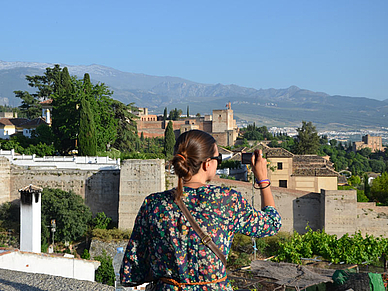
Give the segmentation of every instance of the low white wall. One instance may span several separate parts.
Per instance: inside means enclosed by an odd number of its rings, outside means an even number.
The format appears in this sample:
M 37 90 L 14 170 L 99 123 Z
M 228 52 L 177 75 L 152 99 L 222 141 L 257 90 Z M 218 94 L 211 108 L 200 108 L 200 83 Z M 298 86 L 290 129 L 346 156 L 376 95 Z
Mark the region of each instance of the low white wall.
M 19 155 L 15 153 L 13 149 L 11 150 L 0 150 L 0 155 L 5 157 L 13 164 L 22 167 L 33 167 L 45 169 L 69 169 L 92 170 L 116 170 L 120 169 L 120 159 L 112 159 L 108 157 L 100 157 L 78 156 L 53 156 L 37 157 L 34 155 Z
M 16 250 L 14 251 L 6 251 L 0 254 L 0 268 L 31 273 L 39 273 L 70 278 L 81 280 L 85 280 L 95 282 L 95 270 L 100 266 L 100 262 L 73 258 L 69 258 L 47 254 L 39 254 L 20 251 Z

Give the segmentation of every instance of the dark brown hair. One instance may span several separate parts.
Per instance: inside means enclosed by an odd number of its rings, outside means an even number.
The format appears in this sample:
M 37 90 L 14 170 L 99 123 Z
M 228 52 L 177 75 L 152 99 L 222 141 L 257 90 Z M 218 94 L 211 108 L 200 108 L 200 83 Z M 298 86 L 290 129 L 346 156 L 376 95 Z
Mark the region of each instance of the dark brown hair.
M 203 162 L 207 159 L 214 156 L 215 152 L 215 147 L 216 141 L 211 135 L 203 131 L 197 130 L 190 130 L 180 135 L 177 140 L 174 149 L 174 156 L 171 161 L 172 166 L 173 165 L 175 174 L 178 176 L 178 186 L 174 194 L 176 200 L 181 198 L 183 194 L 183 181 L 189 181 L 193 175 L 195 175 L 199 170 Z

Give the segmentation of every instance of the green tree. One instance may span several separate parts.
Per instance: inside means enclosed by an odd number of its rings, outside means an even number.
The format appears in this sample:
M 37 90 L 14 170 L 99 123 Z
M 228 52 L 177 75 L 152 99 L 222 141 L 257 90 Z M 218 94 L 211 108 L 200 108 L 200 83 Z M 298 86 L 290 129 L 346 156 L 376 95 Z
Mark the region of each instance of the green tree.
M 115 278 L 114 270 L 113 268 L 112 261 L 112 257 L 108 256 L 105 250 L 103 250 L 103 254 L 99 256 L 95 256 L 97 257 L 93 258 L 101 263 L 99 267 L 95 272 L 95 277 L 96 281 L 107 285 L 114 286 Z
M 38 117 L 41 116 L 41 106 L 39 100 L 37 99 L 27 91 L 22 91 L 18 90 L 20 91 L 14 91 L 15 95 L 15 97 L 22 99 L 21 105 L 19 107 L 21 111 L 22 115 L 29 119 L 33 119 Z
M 107 145 L 111 145 L 115 143 L 117 136 L 118 128 L 121 125 L 118 125 L 118 121 L 115 117 L 115 109 L 114 105 L 115 101 L 111 97 L 113 93 L 104 83 L 93 85 L 92 92 L 92 98 L 90 99 L 95 101 L 93 105 L 92 101 L 90 101 L 93 107 L 92 108 L 94 112 L 96 128 L 97 140 L 97 148 L 100 152 L 106 150 Z M 133 118 L 129 120 L 133 120 Z
M 92 224 L 94 228 L 101 229 L 107 229 L 108 226 L 112 220 L 109 216 L 108 218 L 104 212 L 100 212 L 96 214 L 95 218 L 93 218 Z
M 175 142 L 175 136 L 174 134 L 172 121 L 169 121 L 169 122 L 166 128 L 164 136 L 165 137 L 164 142 L 164 153 L 167 159 L 173 155 Z
M 163 121 L 166 121 L 167 119 L 167 107 L 165 107 L 164 110 L 163 117 Z
M 170 111 L 169 116 L 169 118 L 167 119 L 172 120 L 178 120 L 179 118 L 182 114 L 182 110 L 180 108 L 179 111 L 176 107 L 175 109 Z
M 50 225 L 51 219 L 55 219 L 57 226 L 55 234 L 55 241 L 75 241 L 84 235 L 92 218 L 92 214 L 90 208 L 85 205 L 82 197 L 71 191 L 67 192 L 59 189 L 44 188 L 42 192 L 42 226 Z M 43 240 L 43 233 L 42 238 Z
M 114 143 L 113 147 L 119 150 L 128 152 L 135 151 L 139 148 L 140 140 L 138 136 L 136 121 L 138 117 L 132 113 L 134 104 L 133 103 L 126 105 L 118 101 L 114 101 L 112 103 L 117 123 L 117 132 L 116 134 L 117 138 Z
M 57 148 L 64 153 L 66 153 L 70 150 L 76 148 L 76 142 L 79 131 L 79 105 L 84 94 L 79 81 L 69 75 L 68 69 L 65 66 L 59 75 L 59 84 L 55 86 L 57 89 L 51 96 L 53 100 L 52 105 L 53 105 L 52 116 L 52 126 L 54 134 L 58 137 L 59 144 L 57 144 Z
M 298 134 L 296 138 L 296 146 L 295 150 L 296 154 L 306 155 L 307 154 L 317 154 L 320 145 L 319 138 L 317 131 L 314 125 L 310 122 L 302 121 L 302 127 L 297 129 Z
M 383 205 L 388 205 L 388 172 L 383 172 L 382 175 L 374 179 L 372 183 L 370 191 L 371 199 L 378 202 L 385 204 Z
M 45 143 L 49 145 L 55 144 L 56 138 L 53 132 L 52 133 L 52 129 L 49 125 L 45 124 L 41 124 L 32 132 L 31 137 L 35 142 L 36 143 Z
M 81 101 L 80 112 L 80 127 L 78 139 L 79 143 L 79 154 L 87 156 L 95 156 L 97 153 L 97 145 L 96 134 L 95 129 L 94 116 L 91 111 L 89 102 L 84 97 Z
M 189 118 L 190 117 L 189 112 L 189 106 L 187 106 L 187 117 Z

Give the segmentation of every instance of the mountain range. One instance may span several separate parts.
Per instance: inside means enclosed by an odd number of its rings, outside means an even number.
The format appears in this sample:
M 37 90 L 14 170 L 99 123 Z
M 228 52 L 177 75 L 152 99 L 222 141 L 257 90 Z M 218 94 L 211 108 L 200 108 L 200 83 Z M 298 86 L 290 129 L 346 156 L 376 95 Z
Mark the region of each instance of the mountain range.
M 114 91 L 113 98 L 127 104 L 133 102 L 136 106 L 149 108 L 152 112 L 161 113 L 166 106 L 169 110 L 179 107 L 185 114 L 187 105 L 192 115 L 197 113 L 206 114 L 211 113 L 212 109 L 223 109 L 228 102 L 232 102 L 232 109 L 237 120 L 251 122 L 268 126 L 299 126 L 302 120 L 311 121 L 320 129 L 344 130 L 361 129 L 375 129 L 381 127 L 388 127 L 388 99 L 381 101 L 369 98 L 342 96 L 331 96 L 322 92 L 315 92 L 294 86 L 284 89 L 260 89 L 248 88 L 235 85 L 211 84 L 198 83 L 177 77 L 161 76 L 153 76 L 142 74 L 123 72 L 112 68 L 94 64 L 86 66 L 72 66 L 61 64 L 59 65 L 68 67 L 70 74 L 82 78 L 85 72 L 89 73 L 93 82 L 103 82 Z M 25 79 L 25 75 L 42 75 L 46 67 L 51 67 L 55 64 L 46 63 L 12 62 L 0 61 L 0 105 L 20 106 L 20 99 L 14 97 L 14 90 L 24 90 L 32 92 L 34 89 L 29 87 Z

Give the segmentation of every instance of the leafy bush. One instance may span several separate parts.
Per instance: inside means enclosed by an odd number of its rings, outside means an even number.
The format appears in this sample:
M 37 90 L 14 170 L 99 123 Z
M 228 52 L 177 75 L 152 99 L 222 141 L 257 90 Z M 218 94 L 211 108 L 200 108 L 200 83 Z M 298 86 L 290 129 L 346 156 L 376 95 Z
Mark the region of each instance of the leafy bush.
M 311 258 L 316 256 L 320 256 L 324 259 L 337 264 L 341 262 L 351 264 L 372 263 L 378 261 L 381 256 L 388 251 L 388 239 L 380 237 L 376 238 L 367 234 L 364 239 L 360 232 L 355 233 L 350 237 L 347 233 L 338 240 L 336 235 L 328 235 L 324 230 L 320 231 L 313 231 L 308 227 L 308 233 L 301 235 L 295 232 L 290 241 L 283 242 L 279 242 L 276 261 L 284 261 L 301 264 L 301 258 Z
M 52 219 L 56 219 L 56 224 L 55 241 L 75 241 L 84 235 L 92 218 L 92 214 L 90 208 L 84 204 L 83 198 L 71 191 L 67 192 L 59 189 L 44 188 L 42 192 L 42 226 L 50 225 Z M 45 235 L 47 235 L 46 231 Z
M 228 159 L 228 160 L 221 161 L 223 162 L 218 166 L 218 169 L 222 169 L 226 168 L 235 169 L 241 168 L 241 161 L 232 160 Z
M 112 220 L 111 218 L 106 216 L 104 212 L 101 212 L 97 213 L 95 218 L 93 219 L 92 223 L 94 228 L 101 229 L 106 229 Z
M 90 256 L 91 258 L 89 251 L 86 249 L 84 249 L 83 254 L 82 253 L 81 258 L 86 260 L 90 260 Z
M 92 230 L 92 237 L 100 240 L 103 241 L 122 240 L 126 240 L 130 238 L 131 232 L 132 231 L 126 230 L 121 230 L 116 228 L 112 229 L 97 229 L 97 228 Z
M 100 261 L 101 265 L 99 267 L 95 272 L 95 280 L 100 283 L 112 286 L 114 286 L 115 278 L 114 270 L 113 267 L 112 262 L 112 258 L 108 255 L 107 254 L 105 250 L 103 250 L 103 254 L 94 258 L 95 260 Z

